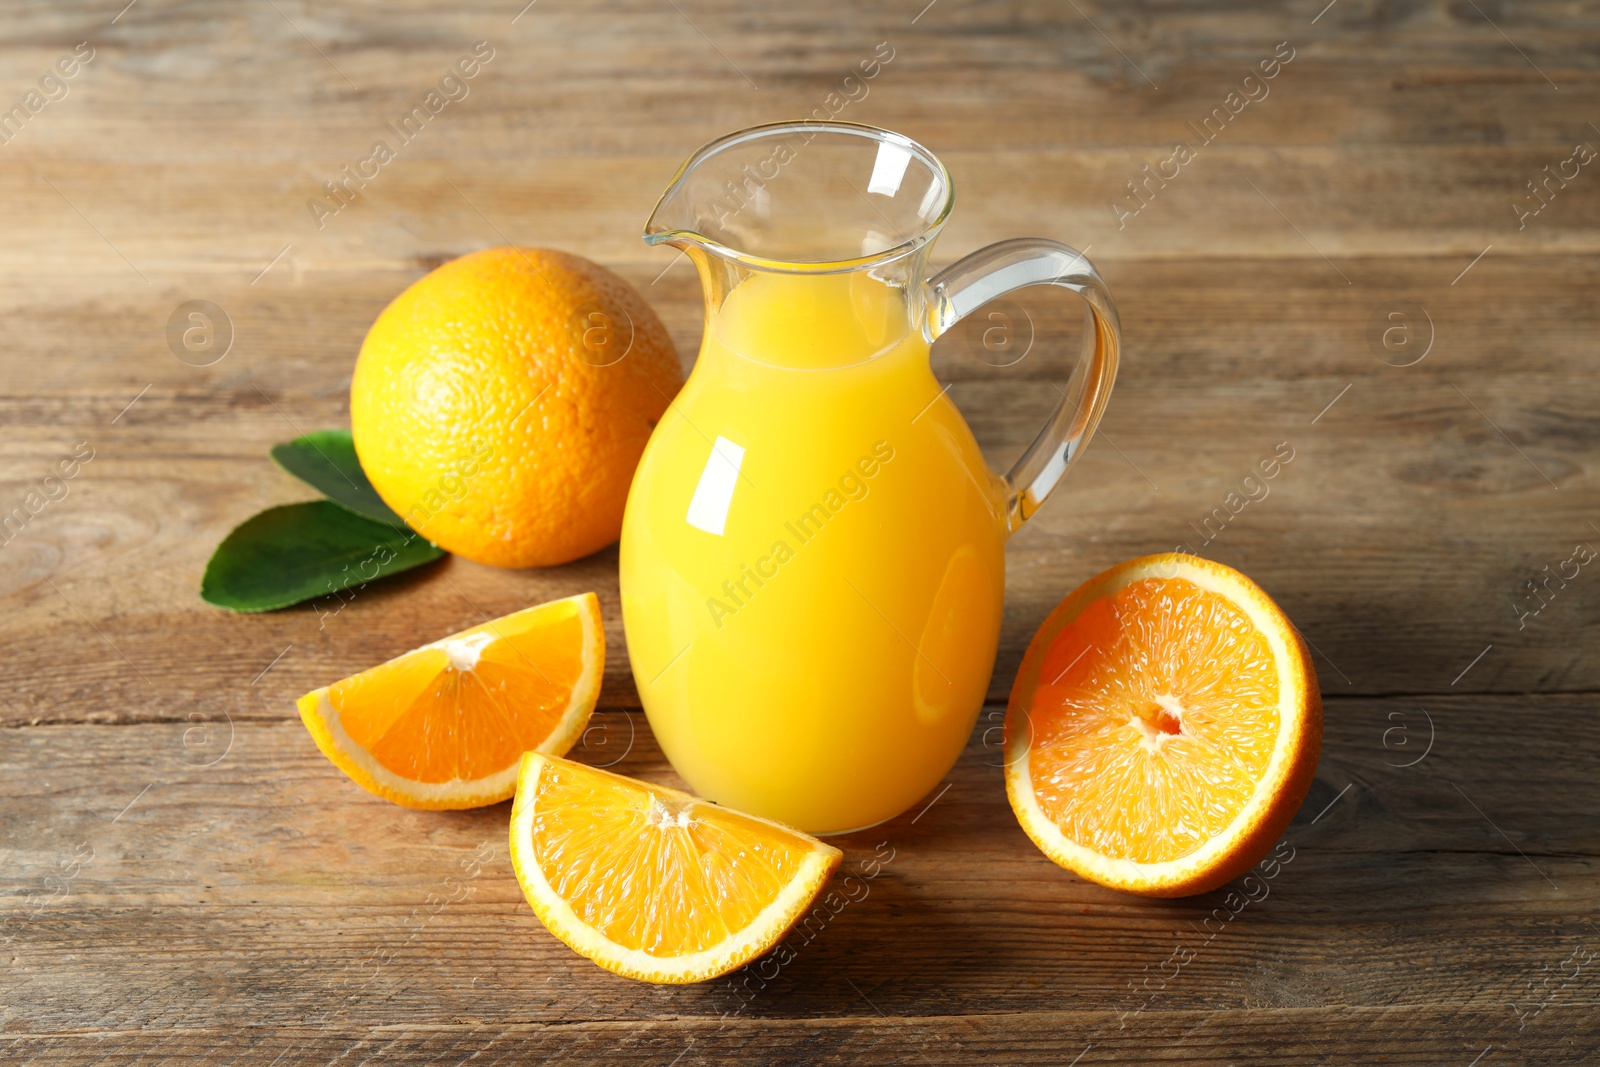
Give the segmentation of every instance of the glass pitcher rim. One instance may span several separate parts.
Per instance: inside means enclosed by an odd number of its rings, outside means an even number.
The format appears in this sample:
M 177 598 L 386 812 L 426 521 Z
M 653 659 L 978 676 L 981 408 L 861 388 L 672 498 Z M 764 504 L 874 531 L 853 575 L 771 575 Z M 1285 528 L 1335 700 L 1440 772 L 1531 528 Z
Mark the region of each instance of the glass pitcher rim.
M 647 245 L 688 242 L 720 257 L 756 269 L 783 273 L 816 274 L 846 273 L 876 267 L 918 251 L 936 238 L 954 207 L 954 183 L 947 168 L 937 156 L 915 140 L 897 132 L 866 124 L 836 120 L 787 120 L 751 126 L 711 140 L 690 154 L 682 163 L 652 209 L 640 235 Z M 899 146 L 918 158 L 937 174 L 944 187 L 939 212 L 908 239 L 871 255 L 818 262 L 793 261 L 763 257 L 729 246 L 693 229 L 653 228 L 663 205 L 673 197 L 693 169 L 728 148 L 780 134 L 828 133 L 843 134 Z

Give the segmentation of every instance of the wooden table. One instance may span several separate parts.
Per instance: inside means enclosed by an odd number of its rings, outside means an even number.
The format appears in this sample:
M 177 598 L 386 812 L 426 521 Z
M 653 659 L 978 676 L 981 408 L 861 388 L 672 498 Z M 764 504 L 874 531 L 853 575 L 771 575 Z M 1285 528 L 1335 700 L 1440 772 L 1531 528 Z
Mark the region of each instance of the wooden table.
M 27 1 L 0 12 L 0 104 L 25 103 L 1 150 L 1 514 L 23 503 L 76 448 L 94 456 L 0 549 L 0 942 L 0 1060 L 10 1063 L 837 1063 L 1595 1063 L 1600 1056 L 1600 832 L 1597 566 L 1567 562 L 1600 543 L 1595 423 L 1600 174 L 1573 149 L 1600 143 L 1600 18 L 1569 5 L 1308 0 L 1259 6 L 988 2 L 744 4 L 729 0 L 336 4 Z M 364 794 L 317 754 L 291 708 L 296 695 L 492 614 L 592 588 L 602 598 L 612 652 L 598 721 L 579 756 L 670 782 L 627 675 L 612 550 L 554 571 L 504 572 L 456 560 L 364 590 L 341 612 L 230 616 L 198 600 L 198 577 L 216 541 L 256 509 L 313 495 L 266 460 L 271 443 L 346 422 L 349 371 L 366 326 L 394 293 L 447 257 L 508 242 L 564 248 L 612 266 L 649 295 L 690 360 L 700 331 L 698 284 L 637 234 L 657 193 L 690 149 L 733 128 L 823 109 L 838 89 L 839 116 L 905 131 L 944 156 L 960 189 L 941 260 L 1002 237 L 1039 233 L 1091 248 L 1123 311 L 1127 358 L 1101 434 L 1059 498 L 1014 539 L 993 704 L 932 804 L 844 842 L 851 870 L 892 849 L 880 874 L 784 967 L 690 988 L 654 988 L 605 974 L 549 937 L 522 900 L 504 851 L 506 807 L 444 815 L 405 811 Z M 1321 766 L 1268 896 L 1232 914 L 1220 894 L 1165 903 L 1121 896 L 1068 876 L 1031 847 L 1006 806 L 992 730 L 1024 645 L 1049 608 L 1079 581 L 1116 561 L 1182 544 L 1246 570 L 1278 598 L 1315 647 L 1328 724 Z M 1031 357 L 1004 371 L 981 366 L 958 337 L 936 347 L 935 364 L 996 464 L 1009 462 L 1044 416 L 1076 311 L 1048 296 L 1026 302 L 1040 336 Z M 307 207 L 481 40 L 494 50 L 480 74 L 335 215 Z M 193 300 L 213 301 L 232 328 L 224 356 L 174 358 L 168 319 Z M 1194 530 L 1283 441 L 1294 460 L 1205 544 Z M 885 41 L 894 52 L 860 100 L 843 96 L 844 76 Z M 24 95 L 84 40 L 73 76 Z M 1293 56 L 1269 81 L 1243 79 L 1276 54 Z M 1169 176 L 1131 195 L 1142 164 Z M 464 893 L 445 886 L 486 855 Z

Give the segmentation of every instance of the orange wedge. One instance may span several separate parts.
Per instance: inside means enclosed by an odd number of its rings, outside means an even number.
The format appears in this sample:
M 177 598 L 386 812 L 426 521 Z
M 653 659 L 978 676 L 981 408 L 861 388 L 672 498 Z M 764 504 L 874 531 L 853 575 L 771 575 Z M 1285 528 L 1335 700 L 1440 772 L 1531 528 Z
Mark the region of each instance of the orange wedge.
M 1251 869 L 1281 837 L 1310 787 L 1321 746 L 1321 703 L 1312 663 L 1302 638 L 1275 603 L 1251 580 L 1224 565 L 1184 554 L 1163 554 L 1126 562 L 1084 583 L 1053 611 L 1031 641 L 1010 695 L 1006 734 L 1006 782 L 1010 802 L 1025 831 L 1052 860 L 1091 881 L 1131 893 L 1167 897 L 1209 892 Z
M 527 750 L 564 754 L 583 732 L 599 694 L 604 661 L 604 637 L 597 598 L 591 593 L 538 605 L 457 633 L 309 694 L 297 701 L 301 717 L 319 748 L 346 775 L 372 793 L 411 808 L 456 809 L 494 804 L 513 796 L 520 757 Z
M 771 949 L 812 906 L 841 860 L 840 851 L 796 830 L 708 803 L 690 795 L 531 751 L 523 757 L 510 829 L 510 857 L 526 898 L 545 927 L 575 951 L 612 972 L 642 981 L 677 984 L 708 980 L 730 972 Z

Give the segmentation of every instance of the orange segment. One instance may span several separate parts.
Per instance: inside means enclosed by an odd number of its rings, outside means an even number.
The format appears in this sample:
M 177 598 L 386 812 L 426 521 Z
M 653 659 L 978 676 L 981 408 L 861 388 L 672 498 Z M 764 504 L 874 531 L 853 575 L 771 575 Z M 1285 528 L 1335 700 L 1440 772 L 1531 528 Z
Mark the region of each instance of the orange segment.
M 696 982 L 723 975 L 771 949 L 818 896 L 842 857 L 837 849 L 782 825 L 729 810 L 682 793 L 532 751 L 524 756 L 512 816 L 510 843 L 513 864 L 527 900 L 548 929 L 576 951 L 605 968 L 628 977 L 660 983 Z
M 604 638 L 596 597 L 586 594 L 530 608 L 452 635 L 300 698 L 300 715 L 320 748 L 342 771 L 371 792 L 407 806 L 423 808 L 463 808 L 495 803 L 513 795 L 519 757 L 528 750 L 565 753 L 582 731 L 598 696 L 604 657 Z
M 1013 687 L 1007 721 L 1007 793 L 1025 830 L 1053 860 L 1093 881 L 1132 892 L 1171 896 L 1208 891 L 1242 873 L 1260 859 L 1283 832 L 1308 791 L 1320 746 L 1321 704 L 1309 655 L 1291 623 L 1259 587 L 1231 568 L 1195 557 L 1171 554 L 1131 561 L 1092 579 L 1063 601 L 1035 635 Z

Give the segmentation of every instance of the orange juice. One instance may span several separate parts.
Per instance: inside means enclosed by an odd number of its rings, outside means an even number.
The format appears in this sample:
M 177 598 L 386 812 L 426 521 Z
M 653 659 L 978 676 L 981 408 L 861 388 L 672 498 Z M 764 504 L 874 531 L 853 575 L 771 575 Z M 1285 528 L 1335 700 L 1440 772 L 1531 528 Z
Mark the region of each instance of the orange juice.
M 746 275 L 711 314 L 698 363 L 647 446 L 629 497 L 621 544 L 622 606 L 634 676 L 651 725 L 667 757 L 695 791 L 712 800 L 817 833 L 846 832 L 892 818 L 935 789 L 960 754 L 983 702 L 997 647 L 1004 586 L 1005 488 L 984 462 L 969 428 L 930 372 L 927 343 L 902 290 L 860 271 L 833 274 L 759 272 Z

